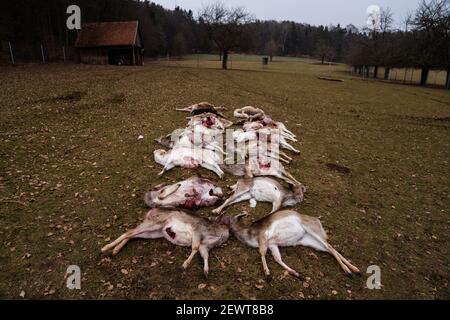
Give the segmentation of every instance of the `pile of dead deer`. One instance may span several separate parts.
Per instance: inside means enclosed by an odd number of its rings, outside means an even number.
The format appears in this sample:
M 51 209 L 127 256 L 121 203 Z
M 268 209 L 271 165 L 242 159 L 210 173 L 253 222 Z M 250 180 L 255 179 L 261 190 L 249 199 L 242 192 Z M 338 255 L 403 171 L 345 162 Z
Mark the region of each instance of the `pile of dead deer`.
M 281 258 L 279 247 L 301 245 L 330 253 L 337 261 L 346 274 L 359 273 L 359 270 L 346 259 L 327 242 L 327 236 L 318 218 L 307 216 L 292 210 L 282 210 L 282 208 L 294 206 L 302 202 L 306 188 L 287 171 L 281 163 L 288 164 L 293 160 L 286 152 L 300 153 L 292 144 L 298 141 L 296 135 L 281 122 L 275 121 L 261 109 L 249 106 L 234 110 L 234 117 L 239 118 L 238 122 L 233 123 L 222 114 L 223 108 L 217 108 L 205 102 L 177 110 L 191 113 L 187 126 L 155 140 L 169 150 L 161 149 L 154 151 L 154 160 L 163 166 L 160 176 L 175 167 L 180 167 L 192 169 L 202 167 L 213 172 L 221 178 L 227 173 L 242 177 L 231 188 L 233 194 L 212 212 L 216 214 L 221 214 L 224 209 L 238 202 L 249 201 L 252 208 L 259 201 L 272 203 L 272 210 L 268 215 L 248 226 L 244 225 L 241 219 L 249 214 L 243 213 L 233 217 L 220 215 L 212 220 L 199 217 L 192 213 L 185 213 L 183 209 L 193 211 L 203 207 L 215 206 L 223 197 L 223 190 L 211 180 L 197 176 L 169 185 L 161 184 L 154 187 L 144 195 L 144 201 L 151 210 L 146 214 L 143 222 L 136 228 L 125 233 L 111 243 L 102 248 L 102 252 L 111 252 L 115 256 L 129 240 L 136 238 L 152 239 L 164 238 L 176 245 L 191 246 L 192 252 L 182 266 L 186 269 L 198 252 L 204 260 L 204 275 L 209 273 L 208 259 L 209 250 L 226 242 L 230 232 L 239 240 L 251 247 L 258 248 L 265 275 L 270 276 L 265 257 L 268 249 L 276 261 L 293 276 L 300 277 L 299 273 L 285 264 Z M 242 125 L 239 129 L 232 130 L 231 135 L 226 135 L 225 131 L 235 125 Z M 233 140 L 224 147 L 224 137 Z M 274 178 L 284 180 L 286 186 Z

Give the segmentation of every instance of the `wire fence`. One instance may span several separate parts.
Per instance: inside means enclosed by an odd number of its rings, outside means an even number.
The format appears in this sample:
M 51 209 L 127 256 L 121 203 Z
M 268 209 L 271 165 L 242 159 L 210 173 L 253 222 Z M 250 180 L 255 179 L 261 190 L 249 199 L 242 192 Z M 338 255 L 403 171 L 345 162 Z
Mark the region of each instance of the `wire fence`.
M 377 76 L 375 78 L 375 69 L 372 67 L 368 68 L 362 68 L 362 70 L 356 71 L 351 67 L 350 72 L 354 75 L 369 79 L 376 79 L 388 81 L 397 83 L 412 84 L 420 84 L 421 80 L 421 74 L 422 70 L 417 68 L 390 68 L 386 74 L 384 67 L 379 67 L 377 72 Z M 447 79 L 447 70 L 430 70 L 427 81 L 427 85 L 441 86 L 445 87 Z M 387 73 L 387 79 L 385 76 Z
M 64 62 L 75 61 L 76 57 L 75 51 L 73 47 L 54 44 L 42 43 L 37 42 L 32 44 L 26 43 L 17 43 L 6 41 L 0 41 L 0 64 L 4 65 L 8 64 L 13 65 L 24 63 L 33 62 L 47 63 L 54 62 Z

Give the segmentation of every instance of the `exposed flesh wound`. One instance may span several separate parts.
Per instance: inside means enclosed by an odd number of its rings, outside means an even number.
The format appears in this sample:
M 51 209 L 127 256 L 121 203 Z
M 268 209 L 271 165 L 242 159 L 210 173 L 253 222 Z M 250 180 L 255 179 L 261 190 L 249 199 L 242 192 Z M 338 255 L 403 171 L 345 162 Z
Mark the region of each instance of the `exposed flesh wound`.
M 176 233 L 172 231 L 173 230 L 169 227 L 170 228 L 166 228 L 165 231 L 172 239 L 174 239 L 176 235 Z
M 211 128 L 215 123 L 215 119 L 211 117 L 206 117 L 206 118 L 202 120 L 202 125 L 208 128 Z
M 266 163 L 264 163 L 260 162 L 259 165 L 260 169 L 264 169 L 269 168 L 271 167 L 271 163 L 270 162 Z

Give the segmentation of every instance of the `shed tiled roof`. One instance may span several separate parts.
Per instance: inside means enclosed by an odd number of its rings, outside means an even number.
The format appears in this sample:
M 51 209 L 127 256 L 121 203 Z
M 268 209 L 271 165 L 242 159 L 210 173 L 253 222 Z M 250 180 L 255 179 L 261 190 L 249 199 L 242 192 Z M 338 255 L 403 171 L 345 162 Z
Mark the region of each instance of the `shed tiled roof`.
M 115 46 L 134 45 L 136 41 L 138 29 L 138 21 L 126 21 L 124 22 L 111 22 L 89 23 L 83 24 L 75 44 L 76 47 L 88 47 L 111 46 Z

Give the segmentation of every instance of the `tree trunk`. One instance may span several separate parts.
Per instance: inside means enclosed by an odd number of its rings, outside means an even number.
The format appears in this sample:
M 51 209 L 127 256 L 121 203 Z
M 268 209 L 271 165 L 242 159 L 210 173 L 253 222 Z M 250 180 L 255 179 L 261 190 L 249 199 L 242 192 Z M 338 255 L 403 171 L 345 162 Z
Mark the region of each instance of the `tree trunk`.
M 420 84 L 421 86 L 425 86 L 427 83 L 429 72 L 429 68 L 427 67 L 422 67 L 422 70 Z
M 363 74 L 363 70 L 361 66 L 359 66 L 358 69 L 358 74 L 362 76 Z
M 390 69 L 389 67 L 385 67 L 384 79 L 387 80 L 389 80 Z
M 445 87 L 446 89 L 450 89 L 450 69 L 447 70 L 446 82 Z
M 270 62 L 274 61 L 273 60 L 273 55 L 270 55 Z
M 226 70 L 227 69 L 228 53 L 229 52 L 225 51 L 223 52 L 222 61 L 222 69 Z
M 374 69 L 374 73 L 373 78 L 378 78 L 378 66 L 375 66 Z
M 363 72 L 365 77 L 369 77 L 369 67 L 365 66 L 363 68 Z
M 323 65 L 325 61 L 325 56 L 322 56 L 321 59 L 321 64 Z

